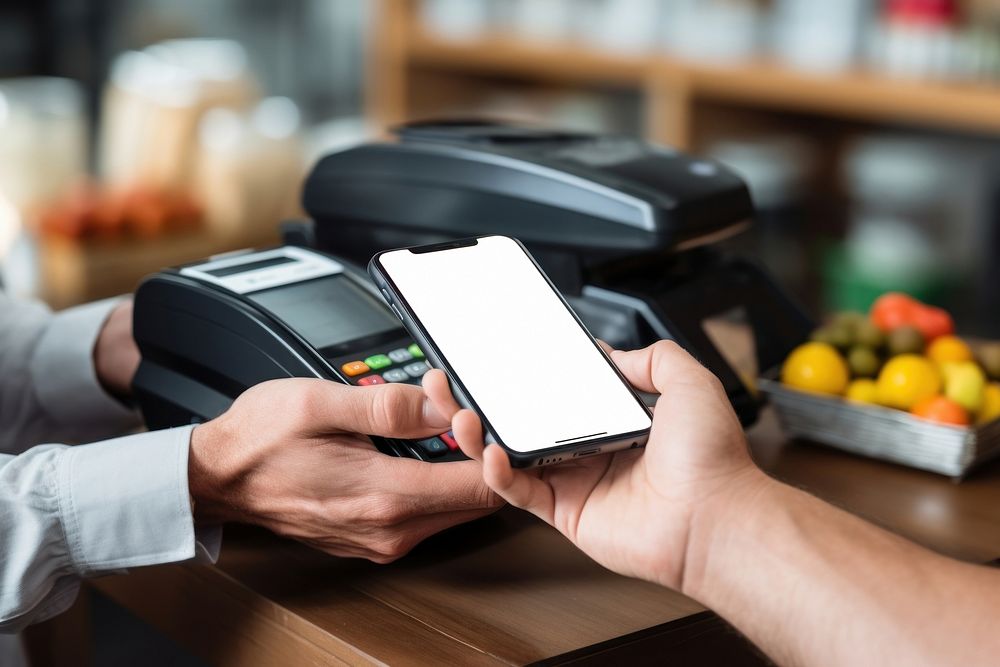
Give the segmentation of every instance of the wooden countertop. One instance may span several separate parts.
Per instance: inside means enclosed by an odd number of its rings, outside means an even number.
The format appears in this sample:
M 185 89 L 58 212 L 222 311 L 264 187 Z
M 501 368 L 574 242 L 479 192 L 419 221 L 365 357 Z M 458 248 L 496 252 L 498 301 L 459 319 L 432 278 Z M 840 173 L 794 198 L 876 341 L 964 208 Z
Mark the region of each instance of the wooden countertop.
M 962 482 L 935 474 L 853 455 L 818 445 L 800 442 L 789 443 L 781 436 L 774 413 L 769 408 L 751 434 L 751 445 L 758 463 L 772 475 L 939 552 L 971 562 L 985 563 L 1000 559 L 1000 461 L 994 461 L 975 470 Z
M 401 561 L 388 566 L 334 558 L 249 528 L 229 529 L 222 557 L 217 567 L 171 566 L 138 570 L 128 576 L 99 579 L 95 586 L 210 662 L 221 665 L 334 664 L 342 662 L 373 664 L 586 664 L 590 658 L 658 662 L 670 656 L 728 656 L 729 664 L 762 664 L 761 659 L 732 632 L 693 601 L 659 587 L 613 575 L 589 560 L 551 529 L 524 513 L 508 509 L 431 539 Z M 1000 462 L 988 466 L 959 484 L 940 476 L 873 461 L 813 445 L 785 443 L 769 410 L 751 433 L 752 448 L 760 464 L 776 476 L 943 553 L 979 563 L 1000 559 Z

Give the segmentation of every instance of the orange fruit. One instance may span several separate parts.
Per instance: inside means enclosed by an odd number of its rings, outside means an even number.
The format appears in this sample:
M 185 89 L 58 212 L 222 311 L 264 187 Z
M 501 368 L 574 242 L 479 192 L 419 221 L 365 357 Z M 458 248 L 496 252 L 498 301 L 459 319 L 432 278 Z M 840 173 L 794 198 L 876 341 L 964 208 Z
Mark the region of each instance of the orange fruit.
M 839 395 L 843 393 L 848 384 L 850 376 L 846 362 L 836 349 L 827 343 L 817 342 L 809 342 L 798 347 L 789 355 L 782 367 L 781 379 L 784 384 L 803 391 L 814 393 Z
M 973 359 L 973 354 L 971 348 L 961 339 L 953 335 L 944 335 L 938 337 L 932 341 L 926 350 L 926 356 L 936 363 L 941 364 L 955 362 L 969 361 Z
M 916 403 L 940 393 L 942 382 L 941 375 L 936 365 L 923 356 L 915 354 L 903 354 L 892 358 L 884 365 L 877 378 L 878 402 L 883 405 L 909 411 Z
M 939 423 L 963 426 L 968 426 L 970 422 L 969 413 L 959 404 L 943 396 L 933 396 L 924 399 L 913 406 L 911 413 L 920 418 Z

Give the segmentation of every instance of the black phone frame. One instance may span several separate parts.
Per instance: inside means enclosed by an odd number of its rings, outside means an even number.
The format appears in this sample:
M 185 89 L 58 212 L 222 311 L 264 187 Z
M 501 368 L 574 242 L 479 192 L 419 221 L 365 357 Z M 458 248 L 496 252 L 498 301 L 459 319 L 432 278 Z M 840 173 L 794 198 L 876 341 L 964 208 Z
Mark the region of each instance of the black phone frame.
M 368 272 L 393 311 L 400 319 L 406 329 L 422 348 L 434 367 L 444 370 L 456 400 L 463 406 L 476 412 L 482 421 L 487 445 L 491 441 L 502 447 L 514 467 L 523 468 L 558 463 L 568 458 L 582 458 L 619 450 L 645 446 L 651 429 L 612 435 L 592 440 L 546 448 L 530 452 L 520 452 L 509 447 L 504 443 L 432 338 L 381 264 L 380 257 L 390 252 L 407 251 L 420 254 L 476 245 L 480 239 L 499 237 L 514 241 L 529 260 L 573 318 L 579 327 L 650 419 L 652 426 L 652 413 L 608 355 L 591 334 L 543 269 L 519 239 L 499 234 L 487 234 L 439 243 L 398 248 L 378 252 L 369 261 Z

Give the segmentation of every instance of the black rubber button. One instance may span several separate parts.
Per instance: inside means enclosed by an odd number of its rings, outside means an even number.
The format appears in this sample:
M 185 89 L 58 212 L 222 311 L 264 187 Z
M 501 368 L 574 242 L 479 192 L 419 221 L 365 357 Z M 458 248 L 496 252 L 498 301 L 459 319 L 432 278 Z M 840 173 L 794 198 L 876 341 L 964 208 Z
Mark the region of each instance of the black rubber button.
M 417 444 L 424 453 L 431 457 L 436 457 L 444 455 L 450 451 L 448 446 L 439 437 L 434 437 L 418 441 Z

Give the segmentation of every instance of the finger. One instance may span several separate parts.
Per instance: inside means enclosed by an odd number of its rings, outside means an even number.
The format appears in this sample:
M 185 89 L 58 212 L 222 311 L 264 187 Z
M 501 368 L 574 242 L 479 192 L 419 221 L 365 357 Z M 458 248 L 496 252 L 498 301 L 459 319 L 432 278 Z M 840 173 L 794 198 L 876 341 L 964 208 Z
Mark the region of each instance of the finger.
M 480 461 L 485 447 L 481 420 L 476 413 L 467 408 L 456 413 L 452 419 L 452 432 L 463 453 L 470 458 Z
M 601 348 L 606 354 L 611 355 L 616 349 L 606 342 L 600 339 L 595 339 L 598 344 Z
M 545 520 L 549 522 L 553 514 L 551 489 L 533 474 L 519 471 L 515 471 L 511 468 L 508 457 L 500 446 L 484 446 L 481 420 L 473 411 L 465 409 L 458 412 L 453 419 L 453 433 L 463 452 L 469 457 L 483 462 L 483 476 L 486 484 L 504 499 L 521 508 L 531 511 Z
M 446 374 L 441 369 L 432 369 L 423 376 L 422 386 L 427 397 L 438 413 L 446 418 L 450 419 L 462 408 L 455 399 L 450 388 Z
M 493 508 L 503 505 L 503 500 L 484 483 L 480 463 L 473 461 L 464 461 L 444 463 L 430 463 L 407 459 L 386 457 L 381 463 L 380 483 L 385 488 L 390 489 L 409 505 L 409 514 L 422 515 L 453 511 Z
M 483 451 L 483 477 L 489 487 L 510 504 L 530 512 L 552 525 L 554 520 L 554 499 L 552 487 L 539 478 L 527 472 L 513 469 L 510 465 L 509 458 L 499 445 L 490 445 Z
M 310 425 L 319 433 L 325 432 L 342 431 L 398 438 L 422 438 L 442 432 L 448 428 L 449 420 L 441 415 L 418 387 L 404 384 L 388 384 L 358 387 L 354 387 L 326 381 L 308 381 L 304 400 Z
M 687 352 L 673 341 L 662 340 L 643 349 L 631 351 L 613 351 L 610 356 L 631 385 L 642 391 L 663 394 L 670 385 L 679 382 L 688 383 L 711 379 L 715 377 Z

